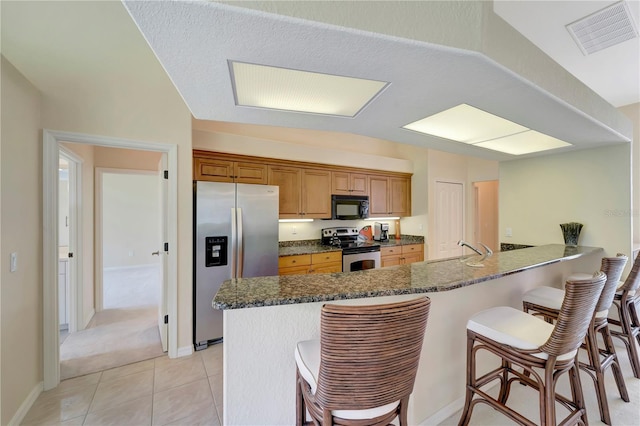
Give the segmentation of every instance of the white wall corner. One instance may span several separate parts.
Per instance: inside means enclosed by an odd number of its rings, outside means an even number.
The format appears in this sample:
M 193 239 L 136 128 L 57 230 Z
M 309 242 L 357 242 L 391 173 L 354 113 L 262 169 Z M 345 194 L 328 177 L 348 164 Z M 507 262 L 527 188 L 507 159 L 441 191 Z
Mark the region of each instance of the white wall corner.
M 90 320 L 91 321 L 95 314 L 95 309 L 92 309 L 88 312 L 87 312 L 83 320 L 83 329 L 86 329 L 89 324 Z
M 14 415 L 8 423 L 8 426 L 16 426 L 20 425 L 38 397 L 43 391 L 44 387 L 42 380 L 36 384 L 32 390 L 31 390 Z

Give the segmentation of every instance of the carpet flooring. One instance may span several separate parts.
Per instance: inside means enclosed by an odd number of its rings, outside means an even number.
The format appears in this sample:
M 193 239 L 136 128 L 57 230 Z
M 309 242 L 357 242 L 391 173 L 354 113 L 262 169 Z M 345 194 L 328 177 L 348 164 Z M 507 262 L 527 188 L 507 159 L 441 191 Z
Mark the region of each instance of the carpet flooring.
M 85 330 L 69 334 L 60 346 L 60 370 L 61 380 L 84 375 L 157 357 L 163 355 L 158 326 L 157 296 L 159 291 L 159 265 L 149 265 L 138 268 L 130 268 L 107 270 L 104 275 L 104 310 L 96 313 Z
M 157 307 L 148 307 L 109 309 L 96 313 L 89 328 L 69 335 L 60 348 L 60 372 L 62 380 L 108 369 L 164 355 L 163 354 L 157 322 Z

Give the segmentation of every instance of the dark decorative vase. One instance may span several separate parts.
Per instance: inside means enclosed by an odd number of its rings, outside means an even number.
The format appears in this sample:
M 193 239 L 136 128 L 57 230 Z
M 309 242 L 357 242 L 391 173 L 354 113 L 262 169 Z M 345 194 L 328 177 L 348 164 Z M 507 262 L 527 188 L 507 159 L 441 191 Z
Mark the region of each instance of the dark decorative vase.
M 583 224 L 575 222 L 560 224 L 563 234 L 565 245 L 573 247 L 577 247 L 579 237 Z

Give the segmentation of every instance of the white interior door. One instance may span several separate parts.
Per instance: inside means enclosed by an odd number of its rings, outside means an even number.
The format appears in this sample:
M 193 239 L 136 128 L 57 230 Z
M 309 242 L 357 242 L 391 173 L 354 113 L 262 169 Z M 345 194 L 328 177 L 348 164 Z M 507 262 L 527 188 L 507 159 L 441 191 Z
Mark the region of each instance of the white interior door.
M 463 185 L 459 183 L 436 181 L 436 203 L 435 207 L 436 213 L 435 227 L 436 235 L 436 258 L 444 258 L 461 256 L 463 252 L 462 248 L 456 243 L 464 237 L 464 224 Z
M 163 153 L 159 164 L 160 194 L 159 198 L 160 202 L 159 210 L 160 214 L 160 224 L 158 248 L 161 264 L 161 280 L 159 293 L 158 314 L 158 325 L 163 351 L 168 351 L 168 320 L 167 297 L 168 263 L 166 257 L 170 254 L 165 249 L 165 244 L 168 240 L 167 221 L 168 211 L 168 179 L 166 173 L 168 173 L 168 157 L 166 153 Z M 171 321 L 177 321 L 173 317 Z

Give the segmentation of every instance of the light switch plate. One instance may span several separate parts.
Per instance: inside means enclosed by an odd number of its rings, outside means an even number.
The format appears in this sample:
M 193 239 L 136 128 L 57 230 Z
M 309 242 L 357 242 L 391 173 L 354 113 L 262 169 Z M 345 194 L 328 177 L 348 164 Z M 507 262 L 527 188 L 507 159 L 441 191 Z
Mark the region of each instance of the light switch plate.
M 512 237 L 512 228 L 506 228 L 505 235 L 507 237 Z
M 10 256 L 10 272 L 15 272 L 17 269 L 17 263 L 18 257 L 17 252 L 12 252 Z

